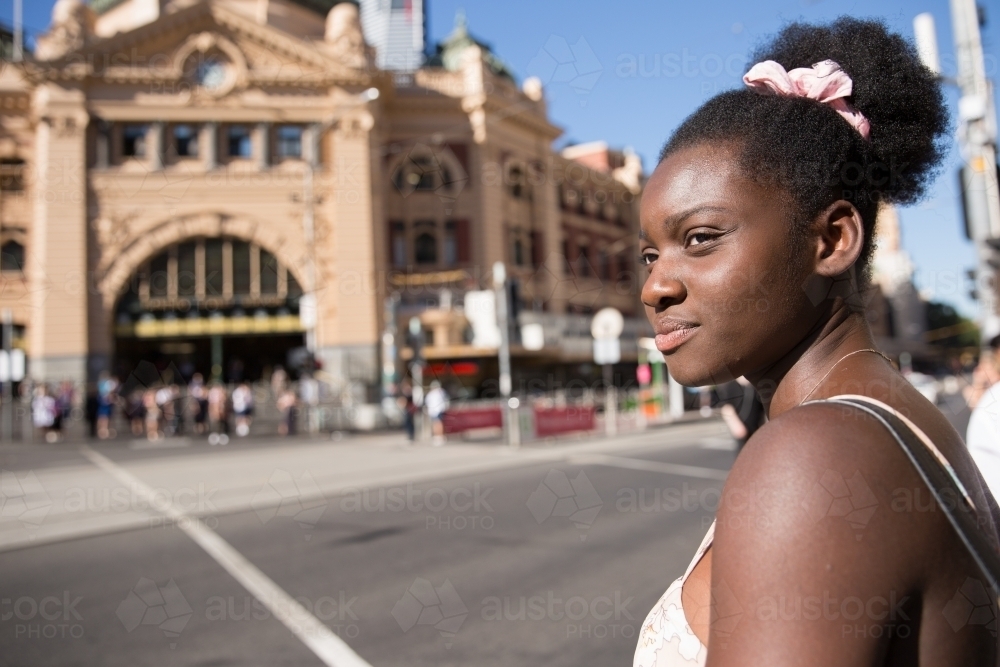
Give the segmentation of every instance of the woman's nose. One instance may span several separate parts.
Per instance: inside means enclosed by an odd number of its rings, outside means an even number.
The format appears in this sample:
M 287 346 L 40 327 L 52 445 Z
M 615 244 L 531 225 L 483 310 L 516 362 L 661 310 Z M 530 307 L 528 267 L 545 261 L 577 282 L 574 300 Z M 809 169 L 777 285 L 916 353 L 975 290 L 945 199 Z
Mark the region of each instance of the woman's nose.
M 668 274 L 665 266 L 658 266 L 663 260 L 659 260 L 653 267 L 646 279 L 641 292 L 641 299 L 644 305 L 655 310 L 662 310 L 672 303 L 676 303 L 682 301 L 686 295 L 686 289 L 682 281 L 676 277 Z

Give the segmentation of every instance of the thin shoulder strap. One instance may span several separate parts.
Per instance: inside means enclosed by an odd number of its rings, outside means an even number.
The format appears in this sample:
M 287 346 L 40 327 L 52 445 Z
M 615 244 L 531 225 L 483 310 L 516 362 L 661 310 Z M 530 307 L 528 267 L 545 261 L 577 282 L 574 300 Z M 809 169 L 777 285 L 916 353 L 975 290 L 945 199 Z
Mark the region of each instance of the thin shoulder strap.
M 903 450 L 927 486 L 995 593 L 1000 592 L 1000 554 L 992 537 L 980 529 L 980 519 L 968 494 L 951 467 L 936 448 L 925 445 L 926 434 L 921 438 L 902 415 L 883 403 L 858 396 L 841 396 L 821 401 L 851 406 L 864 411 L 883 424 Z M 990 494 L 985 488 L 983 493 Z

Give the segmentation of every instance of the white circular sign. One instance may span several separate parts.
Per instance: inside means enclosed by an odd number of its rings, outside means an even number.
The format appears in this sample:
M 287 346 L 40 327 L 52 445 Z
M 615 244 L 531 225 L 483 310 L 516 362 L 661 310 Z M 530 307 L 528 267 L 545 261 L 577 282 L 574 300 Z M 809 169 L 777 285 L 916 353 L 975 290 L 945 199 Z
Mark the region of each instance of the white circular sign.
M 598 340 L 617 339 L 621 334 L 624 327 L 624 319 L 621 313 L 617 309 L 610 307 L 606 307 L 597 312 L 593 318 L 591 325 L 591 332 L 593 337 Z

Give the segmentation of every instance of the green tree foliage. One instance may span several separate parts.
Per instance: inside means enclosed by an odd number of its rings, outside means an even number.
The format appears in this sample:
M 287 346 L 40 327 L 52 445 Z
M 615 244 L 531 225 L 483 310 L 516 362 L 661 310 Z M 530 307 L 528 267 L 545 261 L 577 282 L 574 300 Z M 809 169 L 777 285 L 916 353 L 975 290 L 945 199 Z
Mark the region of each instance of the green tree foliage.
M 927 303 L 926 316 L 928 334 L 927 339 L 930 344 L 947 348 L 979 347 L 979 331 L 974 322 L 962 316 L 950 304 L 932 301 Z

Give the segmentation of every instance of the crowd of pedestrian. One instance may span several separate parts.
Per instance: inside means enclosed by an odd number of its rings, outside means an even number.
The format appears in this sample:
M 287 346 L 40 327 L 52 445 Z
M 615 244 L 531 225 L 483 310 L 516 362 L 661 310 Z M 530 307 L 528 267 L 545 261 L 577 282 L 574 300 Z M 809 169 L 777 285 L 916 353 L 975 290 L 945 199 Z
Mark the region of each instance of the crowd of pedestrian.
M 210 444 L 227 444 L 231 435 L 242 438 L 250 435 L 258 402 L 274 400 L 280 417 L 278 432 L 285 435 L 295 434 L 300 398 L 289 384 L 288 374 L 278 367 L 272 375 L 269 392 L 267 384 L 254 387 L 245 381 L 229 386 L 216 380 L 206 381 L 201 373 L 193 373 L 188 383 L 162 382 L 153 386 L 129 385 L 108 374 L 102 374 L 97 382 L 88 387 L 86 394 L 78 404 L 77 389 L 71 381 L 65 381 L 56 385 L 23 383 L 22 389 L 30 399 L 30 415 L 33 428 L 49 443 L 63 439 L 66 424 L 71 420 L 74 408 L 86 419 L 88 435 L 93 438 L 106 439 L 117 437 L 116 420 L 122 420 L 132 437 L 142 437 L 154 441 L 181 434 L 206 436 Z

